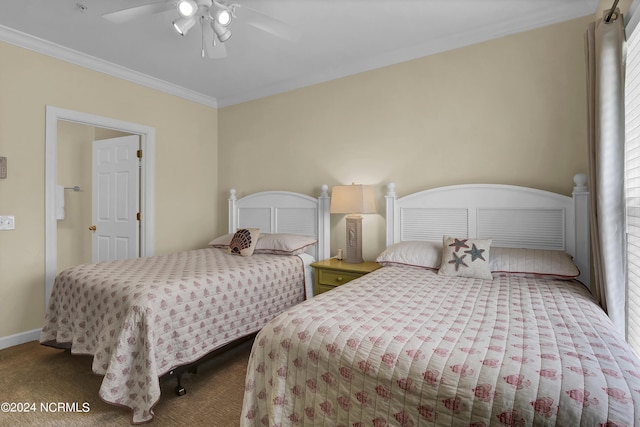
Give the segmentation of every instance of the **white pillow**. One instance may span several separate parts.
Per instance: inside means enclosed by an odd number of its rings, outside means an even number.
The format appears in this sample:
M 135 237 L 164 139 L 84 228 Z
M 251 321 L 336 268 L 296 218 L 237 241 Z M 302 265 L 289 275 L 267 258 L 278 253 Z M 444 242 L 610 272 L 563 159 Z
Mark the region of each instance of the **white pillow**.
M 537 277 L 561 279 L 566 280 L 573 279 L 579 276 L 580 272 L 577 266 L 574 264 L 571 256 L 563 251 L 555 250 L 529 249 L 519 248 L 506 248 L 494 247 L 491 251 L 490 270 L 496 275 L 520 275 L 530 277 Z
M 458 276 L 492 280 L 493 278 L 489 266 L 491 239 L 479 239 L 459 238 L 447 236 L 443 236 L 443 242 L 442 246 L 443 250 L 442 261 L 438 274 L 446 276 Z
M 314 237 L 296 234 L 278 233 L 260 233 L 258 240 L 253 253 L 262 253 L 286 255 L 297 255 L 305 252 L 310 246 L 314 245 L 317 241 Z M 235 233 L 228 233 L 211 240 L 207 246 L 227 249 Z
M 228 248 L 229 245 L 235 233 L 228 233 L 215 238 L 208 243 L 208 247 L 209 246 L 220 248 Z
M 440 267 L 442 251 L 442 242 L 417 241 L 405 241 L 388 246 L 375 260 L 383 266 L 397 264 L 423 267 L 436 270 Z
M 302 235 L 281 233 L 266 233 L 260 235 L 255 251 L 255 253 L 262 253 L 288 255 L 297 255 L 305 252 L 310 246 L 314 245 L 317 241 L 314 237 Z

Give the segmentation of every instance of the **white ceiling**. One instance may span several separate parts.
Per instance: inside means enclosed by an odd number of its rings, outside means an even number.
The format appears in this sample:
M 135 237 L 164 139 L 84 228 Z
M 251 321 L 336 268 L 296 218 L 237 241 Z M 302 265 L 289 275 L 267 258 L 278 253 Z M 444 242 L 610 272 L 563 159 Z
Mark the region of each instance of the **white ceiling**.
M 219 107 L 230 105 L 483 41 L 595 13 L 599 0 L 238 0 L 234 1 L 290 24 L 298 34 L 297 42 L 283 40 L 243 22 L 242 7 L 230 27 L 233 35 L 226 43 L 227 57 L 222 59 L 201 58 L 201 30 L 196 26 L 185 36 L 178 36 L 170 23 L 178 16 L 172 11 L 144 17 L 126 23 L 116 24 L 101 17 L 105 13 L 155 1 L 151 0 L 0 0 L 0 40 L 50 55 L 209 105 Z

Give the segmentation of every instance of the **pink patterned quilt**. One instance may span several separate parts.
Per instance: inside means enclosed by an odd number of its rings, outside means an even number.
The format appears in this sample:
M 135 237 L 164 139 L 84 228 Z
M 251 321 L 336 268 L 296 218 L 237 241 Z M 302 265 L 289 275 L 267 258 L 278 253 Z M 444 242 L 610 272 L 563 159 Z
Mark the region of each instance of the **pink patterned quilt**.
M 388 266 L 305 302 L 276 317 L 256 337 L 248 367 L 241 426 L 333 426 L 337 427 L 432 426 L 640 426 L 640 360 L 614 329 L 606 314 L 593 302 L 587 290 L 577 282 L 501 276 L 493 281 L 441 276 L 421 268 Z
M 132 408 L 132 422 L 139 423 L 153 419 L 153 407 L 160 397 L 159 377 L 173 368 L 193 362 L 225 344 L 258 331 L 270 320 L 286 309 L 304 300 L 304 269 L 302 260 L 298 256 L 258 255 L 247 257 L 227 254 L 223 249 L 208 248 L 152 257 L 77 266 L 61 272 L 55 280 L 40 341 L 44 344 L 71 348 L 72 353 L 93 355 L 93 372 L 105 376 L 98 395 L 107 402 Z

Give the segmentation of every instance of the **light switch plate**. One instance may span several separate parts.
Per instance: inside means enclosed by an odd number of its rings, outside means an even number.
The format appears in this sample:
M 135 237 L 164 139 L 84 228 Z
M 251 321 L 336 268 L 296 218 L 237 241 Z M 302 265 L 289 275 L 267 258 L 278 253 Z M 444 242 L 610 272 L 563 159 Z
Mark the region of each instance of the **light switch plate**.
M 14 230 L 15 228 L 15 217 L 13 216 L 0 216 L 0 230 Z
M 7 158 L 5 157 L 0 157 L 0 179 L 4 179 L 7 178 Z

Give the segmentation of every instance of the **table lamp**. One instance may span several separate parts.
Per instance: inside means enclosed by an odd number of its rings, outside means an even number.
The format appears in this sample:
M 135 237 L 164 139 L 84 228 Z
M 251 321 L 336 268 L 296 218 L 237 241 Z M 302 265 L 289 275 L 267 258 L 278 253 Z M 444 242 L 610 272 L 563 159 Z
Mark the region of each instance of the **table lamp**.
M 333 186 L 332 191 L 330 209 L 330 213 L 335 214 L 347 214 L 346 219 L 346 257 L 344 261 L 347 263 L 362 263 L 362 218 L 361 214 L 376 213 L 375 197 L 374 192 L 372 187 L 358 184 L 347 185 Z

